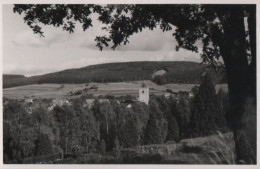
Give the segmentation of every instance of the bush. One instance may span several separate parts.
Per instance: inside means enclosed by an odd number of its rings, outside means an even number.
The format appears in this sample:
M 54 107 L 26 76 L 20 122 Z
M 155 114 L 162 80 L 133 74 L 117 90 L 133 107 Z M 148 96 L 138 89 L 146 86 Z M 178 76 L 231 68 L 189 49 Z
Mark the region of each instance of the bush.
M 34 157 L 25 158 L 23 161 L 23 164 L 28 164 L 43 163 L 51 163 L 51 162 L 61 158 L 61 154 L 57 153 L 56 154 L 52 154 L 44 156 L 40 156 Z
M 73 96 L 80 95 L 82 94 L 82 91 L 79 90 L 75 92 L 74 93 L 73 95 L 75 95 Z
M 114 100 L 116 97 L 112 95 L 105 95 L 105 97 L 104 95 L 105 99 L 107 99 Z
M 77 164 L 100 164 L 101 162 L 101 156 L 95 155 L 87 155 L 89 156 L 79 157 L 76 159 Z
M 107 153 L 106 152 L 106 144 L 104 140 L 102 138 L 100 145 L 99 150 L 100 148 L 100 153 L 103 154 Z
M 51 141 L 48 136 L 47 134 L 41 133 L 40 133 L 36 141 L 36 151 L 35 155 L 38 156 L 42 156 L 52 154 L 54 153 L 53 147 Z
M 102 159 L 102 164 L 115 164 L 119 163 L 119 160 L 114 157 L 109 155 L 110 156 L 103 156 Z
M 86 94 L 82 94 L 80 98 L 83 99 L 94 99 L 94 95 L 92 94 L 90 94 L 86 93 L 88 94 L 84 93 Z
M 163 163 L 164 158 L 159 154 L 146 154 L 140 155 L 136 154 L 135 156 L 128 156 L 124 157 L 122 163 L 127 164 L 159 164 Z
M 174 92 L 170 89 L 166 89 L 166 92 L 171 93 L 172 93 Z
M 119 160 L 113 156 L 109 155 L 105 155 L 103 156 L 96 154 L 88 154 L 88 155 L 80 157 L 79 156 L 76 160 L 76 164 L 116 164 L 120 162 L 120 160 Z
M 158 85 L 163 85 L 167 83 L 167 81 L 164 75 L 163 76 L 157 75 L 159 76 L 156 76 L 151 80 Z
M 183 143 L 181 150 L 181 152 L 186 153 L 196 153 L 197 154 L 202 152 L 203 150 L 201 147 L 197 146 L 190 145 L 184 144 Z
M 69 158 L 61 160 L 57 161 L 54 161 L 54 164 L 75 164 L 78 162 L 73 158 Z

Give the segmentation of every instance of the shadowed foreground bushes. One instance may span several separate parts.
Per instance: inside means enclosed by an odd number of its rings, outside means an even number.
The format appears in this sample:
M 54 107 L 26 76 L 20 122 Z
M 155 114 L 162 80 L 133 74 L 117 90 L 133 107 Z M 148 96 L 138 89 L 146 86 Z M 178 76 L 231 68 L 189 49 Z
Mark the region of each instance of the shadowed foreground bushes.
M 122 163 L 127 164 L 159 164 L 163 162 L 164 160 L 163 156 L 162 156 L 159 154 L 142 154 L 144 155 L 140 155 L 129 157 L 125 157 L 122 161 Z
M 58 164 L 160 164 L 164 163 L 164 157 L 158 154 L 154 155 L 146 154 L 141 155 L 135 154 L 136 155 L 116 158 L 115 156 L 110 155 L 100 156 L 102 155 L 88 156 L 80 156 L 76 158 L 72 158 L 72 157 L 61 160 L 56 161 L 53 163 Z
M 55 153 L 57 154 L 53 154 L 42 156 L 32 157 L 26 158 L 23 160 L 23 164 L 29 164 L 44 163 L 50 163 L 50 161 L 53 161 L 55 159 L 59 159 L 61 158 L 61 154 L 59 153 Z
M 184 144 L 181 149 L 182 152 L 185 153 L 201 153 L 203 150 L 201 147 L 197 146 L 188 145 Z

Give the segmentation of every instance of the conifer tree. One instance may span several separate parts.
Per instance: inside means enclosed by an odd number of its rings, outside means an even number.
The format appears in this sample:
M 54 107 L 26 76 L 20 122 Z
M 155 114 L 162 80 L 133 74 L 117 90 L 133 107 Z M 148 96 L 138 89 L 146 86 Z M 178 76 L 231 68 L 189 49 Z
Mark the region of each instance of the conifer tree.
M 199 88 L 199 90 L 197 94 L 196 94 L 192 103 L 192 111 L 190 127 L 190 132 L 192 133 L 188 133 L 192 136 L 203 136 L 207 135 L 214 134 L 218 128 L 217 119 L 221 117 L 219 117 L 220 112 L 220 108 L 218 104 L 218 101 L 215 89 L 215 86 L 212 81 L 210 77 L 206 74 L 202 77 L 202 82 Z
M 150 115 L 149 119 L 147 123 L 146 129 L 144 135 L 145 133 L 144 140 L 144 144 L 152 144 L 163 143 L 165 140 L 167 135 L 168 129 L 167 131 L 168 125 L 167 121 L 163 118 L 163 114 L 159 107 L 158 103 L 154 100 L 151 100 L 149 106 L 150 104 Z
M 161 137 L 160 134 L 160 129 L 158 128 L 157 121 L 155 117 L 156 116 L 152 114 L 149 119 L 147 125 L 145 132 L 145 136 L 144 141 L 145 144 L 151 144 L 162 143 L 160 137 Z

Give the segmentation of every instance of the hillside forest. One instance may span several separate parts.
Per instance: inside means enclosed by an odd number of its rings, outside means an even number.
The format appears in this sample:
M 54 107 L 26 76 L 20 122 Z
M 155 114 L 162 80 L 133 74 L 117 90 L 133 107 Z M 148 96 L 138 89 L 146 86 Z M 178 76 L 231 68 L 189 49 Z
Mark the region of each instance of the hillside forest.
M 28 85 L 33 84 L 53 83 L 58 84 L 75 84 L 95 82 L 101 83 L 114 82 L 132 81 L 145 80 L 151 80 L 160 85 L 165 84 L 174 83 L 199 84 L 201 74 L 207 69 L 207 65 L 194 62 L 181 61 L 163 62 L 147 62 L 134 62 L 114 63 L 110 63 L 97 65 L 93 65 L 81 68 L 75 69 L 70 69 L 58 72 L 51 73 L 43 75 L 34 76 L 28 77 L 21 75 L 3 75 L 3 88 L 7 88 L 11 87 Z M 212 76 L 215 83 L 227 83 L 226 74 L 222 71 L 217 72 L 212 72 L 208 71 Z M 166 73 L 162 75 L 154 76 L 155 71 L 156 72 L 163 69 Z

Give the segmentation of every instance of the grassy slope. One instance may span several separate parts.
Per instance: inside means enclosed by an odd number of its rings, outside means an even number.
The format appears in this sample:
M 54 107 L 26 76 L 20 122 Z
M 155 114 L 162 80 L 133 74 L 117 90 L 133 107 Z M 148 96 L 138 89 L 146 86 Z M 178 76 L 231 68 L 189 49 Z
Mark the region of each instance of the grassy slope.
M 203 70 L 205 66 L 198 63 L 192 62 L 170 62 L 137 62 L 115 63 L 111 63 L 96 65 L 94 65 L 76 69 L 70 69 L 58 72 L 43 75 L 39 76 L 25 77 L 20 76 L 16 78 L 8 76 L 3 75 L 3 87 L 5 88 L 19 86 L 34 84 L 50 83 L 59 84 L 77 84 L 91 82 L 119 82 L 128 81 L 147 80 L 151 80 L 153 74 L 157 71 L 162 69 L 167 70 L 166 76 L 171 77 L 167 79 L 168 83 L 199 83 L 200 75 Z

